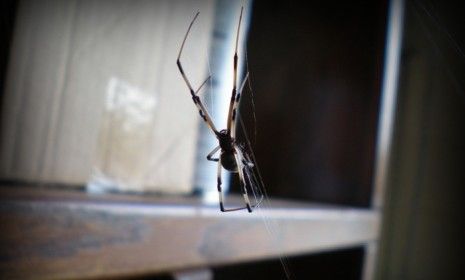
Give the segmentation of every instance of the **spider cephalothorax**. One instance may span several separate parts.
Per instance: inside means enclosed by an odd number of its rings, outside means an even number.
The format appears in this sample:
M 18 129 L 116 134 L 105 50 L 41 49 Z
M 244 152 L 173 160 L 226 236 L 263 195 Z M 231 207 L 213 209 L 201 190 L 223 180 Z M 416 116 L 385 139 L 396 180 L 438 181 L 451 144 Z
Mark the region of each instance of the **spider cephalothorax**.
M 235 129 L 236 113 L 241 93 L 248 78 L 248 72 L 238 90 L 236 86 L 237 82 L 237 71 L 238 57 L 237 52 L 240 27 L 242 18 L 243 8 L 241 8 L 240 16 L 237 31 L 235 45 L 235 53 L 233 59 L 233 86 L 227 121 L 227 129 L 217 130 L 208 112 L 199 97 L 198 94 L 201 89 L 210 78 L 209 76 L 200 86 L 197 90 L 193 88 L 185 73 L 180 60 L 183 48 L 191 28 L 199 14 L 198 11 L 190 24 L 183 40 L 176 63 L 183 78 L 189 89 L 192 99 L 198 110 L 201 117 L 213 132 L 219 141 L 219 145 L 212 150 L 207 156 L 207 160 L 218 162 L 217 177 L 217 187 L 219 195 L 220 205 L 221 212 L 247 209 L 250 213 L 255 205 L 251 205 L 247 192 L 247 185 L 251 186 L 251 169 L 254 165 L 248 156 L 244 154 L 243 149 L 236 143 L 235 136 Z M 229 171 L 238 173 L 240 180 L 242 193 L 246 206 L 238 208 L 225 209 L 223 203 L 222 186 L 221 175 L 222 167 Z M 220 150 L 220 157 L 216 158 L 212 157 Z

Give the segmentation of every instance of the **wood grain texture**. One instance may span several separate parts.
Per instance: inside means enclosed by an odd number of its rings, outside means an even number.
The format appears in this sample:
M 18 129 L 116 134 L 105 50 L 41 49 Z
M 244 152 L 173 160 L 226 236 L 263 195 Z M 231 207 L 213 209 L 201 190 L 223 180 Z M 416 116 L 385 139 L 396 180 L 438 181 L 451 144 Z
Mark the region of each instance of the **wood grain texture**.
M 0 229 L 2 233 L 0 239 L 0 278 L 81 278 L 110 277 L 149 274 L 202 266 L 208 266 L 275 257 L 281 255 L 295 255 L 363 244 L 375 240 L 378 227 L 378 214 L 372 211 L 332 207 L 325 207 L 278 202 L 274 208 L 263 208 L 251 214 L 244 212 L 222 213 L 215 207 L 202 206 L 196 199 L 123 196 L 113 195 L 94 197 L 78 192 L 66 192 L 7 188 L 0 190 Z M 263 220 L 264 216 L 268 225 L 268 231 Z

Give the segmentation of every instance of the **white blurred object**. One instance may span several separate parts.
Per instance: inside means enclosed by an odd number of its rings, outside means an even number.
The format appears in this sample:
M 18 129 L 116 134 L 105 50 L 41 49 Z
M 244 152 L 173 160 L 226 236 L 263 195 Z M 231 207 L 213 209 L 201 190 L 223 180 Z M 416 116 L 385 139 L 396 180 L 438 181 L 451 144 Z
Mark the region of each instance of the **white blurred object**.
M 210 269 L 204 268 L 206 269 L 194 269 L 182 271 L 179 271 L 172 274 L 173 278 L 176 280 L 209 280 L 214 279 L 213 273 Z

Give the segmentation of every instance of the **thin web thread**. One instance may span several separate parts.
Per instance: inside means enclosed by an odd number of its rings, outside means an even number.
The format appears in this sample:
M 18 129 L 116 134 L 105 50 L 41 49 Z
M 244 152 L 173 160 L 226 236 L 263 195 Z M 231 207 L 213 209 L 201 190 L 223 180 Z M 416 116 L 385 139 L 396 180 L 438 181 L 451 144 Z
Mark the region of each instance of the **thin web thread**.
M 255 100 L 253 89 L 252 91 L 251 80 L 252 78 L 250 72 L 249 74 L 247 84 L 250 91 L 251 97 L 252 112 L 253 118 L 253 128 L 254 134 L 253 143 L 256 144 L 257 132 L 256 124 L 257 122 L 255 110 L 255 103 L 254 98 Z M 245 51 L 245 55 L 246 69 L 249 69 L 248 57 L 248 53 L 246 49 Z
M 252 147 L 244 122 L 240 114 L 240 109 L 238 112 L 238 117 L 243 134 L 245 139 L 246 149 L 244 152 L 247 156 L 249 154 L 254 164 L 254 168 L 257 172 L 250 172 L 253 179 L 250 181 L 256 182 L 256 184 L 251 183 L 251 190 L 257 205 L 256 209 L 260 216 L 270 237 L 273 241 L 277 240 L 278 235 L 276 222 L 271 220 L 261 211 L 262 207 L 269 209 L 272 209 L 270 200 L 254 153 Z M 251 84 L 251 77 L 249 72 L 249 78 L 247 82 L 250 91 L 253 116 L 254 141 L 256 141 L 257 130 L 254 97 L 254 93 Z M 279 253 L 278 256 L 287 279 L 293 279 L 289 264 L 289 260 L 283 253 Z M 247 50 L 245 50 L 245 59 L 247 72 L 249 68 Z M 282 251 L 278 248 L 278 252 Z
M 208 94 L 210 101 L 210 110 L 212 118 L 215 119 L 215 111 L 217 110 L 214 110 L 214 97 L 213 86 L 213 82 L 212 82 L 214 78 L 212 73 L 211 66 L 210 56 L 207 53 L 206 55 L 207 63 L 209 76 L 212 78 L 209 81 L 209 94 Z
M 262 178 L 255 156 L 251 147 L 251 144 L 244 125 L 243 120 L 238 113 L 238 116 L 243 133 L 246 140 L 247 151 L 244 151 L 251 156 L 256 172 L 251 172 L 251 176 L 254 177 L 252 181 L 258 184 L 251 184 L 251 190 L 257 205 L 256 209 L 257 209 L 268 233 L 270 237 L 274 240 L 276 240 L 278 234 L 276 229 L 278 225 L 273 221 L 266 217 L 264 213 L 261 211 L 262 205 L 264 208 L 271 209 L 271 203 Z M 280 252 L 278 256 L 280 261 L 287 279 L 292 279 L 292 275 L 289 266 L 289 262 L 287 257 Z
M 434 39 L 431 33 L 428 29 L 425 23 L 421 17 L 418 7 L 413 4 L 414 9 L 414 14 L 417 18 L 417 19 L 420 24 L 422 30 L 432 45 L 434 50 L 438 54 L 439 60 L 443 65 L 446 70 L 446 72 L 452 82 L 452 83 L 456 90 L 457 94 L 461 99 L 462 102 L 465 103 L 465 93 L 462 86 L 456 76 L 451 70 L 446 63 L 444 55 L 440 48 Z M 451 36 L 450 35 L 448 41 L 454 48 L 461 57 L 463 53 Z M 422 7 L 426 15 L 433 17 L 427 11 L 423 5 Z M 413 1 L 417 5 L 421 5 L 417 1 Z M 446 34 L 450 34 L 447 31 Z M 457 46 L 458 49 L 455 48 Z
M 437 17 L 433 15 L 431 11 L 426 8 L 420 1 L 414 1 L 412 2 L 419 6 L 424 12 L 427 15 L 433 20 L 435 25 L 445 34 L 446 34 L 449 42 L 457 53 L 461 56 L 462 59 L 465 59 L 465 55 L 464 53 L 452 35 L 445 27 L 437 18 Z

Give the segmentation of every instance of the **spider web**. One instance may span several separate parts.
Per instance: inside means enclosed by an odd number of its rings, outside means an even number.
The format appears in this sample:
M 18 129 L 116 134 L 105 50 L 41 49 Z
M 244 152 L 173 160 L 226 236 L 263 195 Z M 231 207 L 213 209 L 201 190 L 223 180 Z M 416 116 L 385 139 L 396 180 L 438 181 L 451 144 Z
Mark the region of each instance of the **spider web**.
M 239 110 L 237 117 L 244 139 L 243 153 L 248 160 L 253 162 L 254 166 L 245 168 L 250 184 L 250 189 L 254 198 L 256 211 L 260 216 L 270 238 L 274 241 L 278 241 L 279 231 L 279 226 L 275 220 L 268 217 L 262 210 L 268 210 L 273 209 L 263 179 L 261 175 L 259 166 L 252 148 L 252 144 L 248 135 L 246 126 Z M 255 111 L 254 92 L 252 88 L 252 78 L 249 71 L 249 75 L 247 85 L 250 95 L 252 109 L 253 123 L 253 140 L 255 145 L 257 133 L 257 125 L 256 127 L 257 120 Z M 285 273 L 286 279 L 293 279 L 289 265 L 289 261 L 287 256 L 281 253 L 279 253 L 278 257 Z M 247 49 L 245 49 L 246 74 L 249 68 Z M 278 250 L 278 252 L 282 252 L 282 250 Z M 243 97 L 245 95 L 241 93 Z M 280 243 L 276 242 L 274 243 L 278 244 Z

